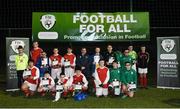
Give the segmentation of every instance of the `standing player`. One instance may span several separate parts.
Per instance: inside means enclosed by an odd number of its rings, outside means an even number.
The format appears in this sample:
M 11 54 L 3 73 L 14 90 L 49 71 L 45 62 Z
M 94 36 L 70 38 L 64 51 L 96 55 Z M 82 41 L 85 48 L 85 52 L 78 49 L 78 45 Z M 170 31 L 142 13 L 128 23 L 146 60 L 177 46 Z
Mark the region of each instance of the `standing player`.
M 44 76 L 45 77 L 40 78 L 40 83 L 37 91 L 42 95 L 40 96 L 45 96 L 46 92 L 49 91 L 51 92 L 52 96 L 55 96 L 55 84 L 54 79 L 50 76 L 49 71 L 45 71 Z
M 108 82 L 110 77 L 109 70 L 108 68 L 104 66 L 105 62 L 105 61 L 101 59 L 99 62 L 99 66 L 100 65 L 95 71 L 94 76 L 95 80 L 94 81 L 96 89 L 96 96 L 99 97 L 103 95 L 106 97 L 107 97 L 108 93 Z
M 137 57 L 138 57 L 136 52 L 133 50 L 133 46 L 131 44 L 128 48 L 129 52 L 129 55 L 132 59 L 133 64 L 132 62 L 132 67 L 136 72 L 137 70 L 136 69 Z
M 104 56 L 106 64 L 108 68 L 112 68 L 112 64 L 114 60 L 115 62 L 115 54 L 114 54 L 112 45 L 108 45 L 107 47 L 107 51 Z
M 17 74 L 18 82 L 18 88 L 21 88 L 23 81 L 23 76 L 22 78 L 24 70 L 27 68 L 28 64 L 28 58 L 27 54 L 24 53 L 24 48 L 21 46 L 18 47 L 18 52 L 19 52 L 15 57 L 15 62 Z
M 140 74 L 139 79 L 141 88 L 142 87 L 143 89 L 143 87 L 147 89 L 147 75 L 146 75 L 148 72 L 148 66 L 149 58 L 149 54 L 150 53 L 146 52 L 146 47 L 145 46 L 141 46 L 141 50 L 138 54 L 138 73 Z
M 38 84 L 39 74 L 39 70 L 35 65 L 34 67 L 34 62 L 35 61 L 31 60 L 29 62 L 28 70 L 30 71 L 30 75 L 28 75 L 22 74 L 25 76 L 23 76 L 25 81 L 23 82 L 25 83 L 23 83 L 21 88 L 23 92 L 24 92 L 26 97 L 34 95 L 34 93 L 36 90 Z
M 47 56 L 46 52 L 43 51 L 41 54 L 42 55 L 38 58 L 36 66 L 39 68 L 40 72 L 40 77 L 43 77 L 45 72 L 48 71 L 49 71 L 49 58 Z
M 72 48 L 69 47 L 67 50 L 67 54 L 64 55 L 64 65 L 63 63 L 64 67 L 64 72 L 67 78 L 68 77 L 72 77 L 74 74 L 75 65 L 76 57 L 72 52 Z
M 132 59 L 129 55 L 129 50 L 124 50 L 124 54 L 121 60 L 120 64 L 122 69 L 125 68 L 125 62 L 129 62 L 132 66 Z
M 43 51 L 39 46 L 38 42 L 36 41 L 34 42 L 33 43 L 33 47 L 31 51 L 30 50 L 31 59 L 34 60 L 34 65 L 36 65 L 37 61 L 37 60 L 40 56 L 41 52 Z
M 54 80 L 57 78 L 58 80 L 60 76 L 61 71 L 62 73 L 62 68 L 61 70 L 63 59 L 61 55 L 60 56 L 58 52 L 59 52 L 58 48 L 54 48 L 53 52 L 54 54 L 50 56 L 49 63 L 51 67 L 51 75 Z
M 77 56 L 76 62 L 76 66 L 80 66 L 83 74 L 84 74 L 88 81 L 90 80 L 91 75 L 91 71 L 90 68 L 91 70 L 90 64 L 91 66 L 90 57 L 87 53 L 87 52 L 86 48 L 82 48 L 81 51 L 81 55 Z
M 121 97 L 124 98 L 125 98 L 129 96 L 129 97 L 133 97 L 134 95 L 135 90 L 137 85 L 137 74 L 135 70 L 131 68 L 131 63 L 129 62 L 125 62 L 125 68 L 122 74 L 122 82 L 123 86 L 122 84 L 122 89 L 124 93 L 125 94 Z

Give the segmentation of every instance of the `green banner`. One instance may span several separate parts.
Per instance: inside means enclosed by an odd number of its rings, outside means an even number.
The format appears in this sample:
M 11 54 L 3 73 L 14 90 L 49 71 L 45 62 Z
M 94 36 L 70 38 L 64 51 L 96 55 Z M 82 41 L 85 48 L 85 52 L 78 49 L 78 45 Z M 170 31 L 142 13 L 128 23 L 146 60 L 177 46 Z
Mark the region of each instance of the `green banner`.
M 32 32 L 33 40 L 40 41 L 148 41 L 150 40 L 149 27 L 149 13 L 147 12 L 126 12 L 104 13 L 78 13 L 80 12 L 74 13 L 70 13 L 52 12 L 48 13 L 44 12 L 33 12 L 32 25 Z

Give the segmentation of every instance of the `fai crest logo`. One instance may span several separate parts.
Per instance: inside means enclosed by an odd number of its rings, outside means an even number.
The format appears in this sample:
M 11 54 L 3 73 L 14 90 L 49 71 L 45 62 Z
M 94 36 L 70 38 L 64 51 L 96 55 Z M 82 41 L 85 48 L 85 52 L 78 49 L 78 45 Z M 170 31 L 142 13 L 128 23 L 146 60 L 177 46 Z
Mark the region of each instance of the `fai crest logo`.
M 56 20 L 55 16 L 53 15 L 47 14 L 42 16 L 40 21 L 41 21 L 42 26 L 47 30 L 51 29 L 54 25 Z
M 167 52 L 169 52 L 174 48 L 175 44 L 174 40 L 170 39 L 166 39 L 162 41 L 161 45 L 163 49 Z
M 13 42 L 12 40 L 10 47 L 11 45 L 12 50 L 16 53 L 18 53 L 18 49 L 16 49 L 20 46 L 22 46 L 24 48 L 25 47 L 25 43 L 21 40 L 14 40 Z

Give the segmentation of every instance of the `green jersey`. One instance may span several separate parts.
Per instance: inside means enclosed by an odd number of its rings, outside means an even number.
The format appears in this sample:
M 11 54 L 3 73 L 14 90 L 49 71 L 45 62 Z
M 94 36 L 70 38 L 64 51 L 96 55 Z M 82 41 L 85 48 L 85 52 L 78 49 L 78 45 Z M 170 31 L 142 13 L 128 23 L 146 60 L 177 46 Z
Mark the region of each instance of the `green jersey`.
M 116 51 L 115 54 L 116 59 L 119 63 L 120 62 L 122 57 L 123 57 L 122 53 L 120 51 Z
M 122 55 L 124 56 L 122 57 L 120 62 L 121 68 L 124 68 L 125 66 L 126 61 L 127 62 L 131 63 L 132 66 L 133 61 L 131 57 L 129 56 Z
M 113 68 L 111 69 L 110 70 L 110 77 L 109 81 L 110 83 L 114 81 L 116 78 L 117 81 L 121 81 L 122 73 L 122 72 L 120 68 L 115 68 L 117 69 Z
M 27 68 L 28 62 L 28 56 L 24 53 L 21 57 L 19 54 L 15 56 L 15 60 L 16 70 L 25 70 Z
M 137 84 L 137 74 L 135 70 L 133 69 L 129 69 L 131 70 L 124 69 L 122 75 L 122 83 L 126 85 L 129 84 L 133 83 L 132 82 L 136 84 Z

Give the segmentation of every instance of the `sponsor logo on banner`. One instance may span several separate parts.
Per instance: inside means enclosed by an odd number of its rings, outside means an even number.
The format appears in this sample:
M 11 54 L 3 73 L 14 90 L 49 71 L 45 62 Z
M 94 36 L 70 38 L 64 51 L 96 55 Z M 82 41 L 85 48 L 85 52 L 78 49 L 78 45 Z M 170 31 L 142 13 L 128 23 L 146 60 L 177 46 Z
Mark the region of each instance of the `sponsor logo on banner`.
M 170 39 L 166 39 L 162 41 L 161 45 L 163 49 L 167 52 L 169 52 L 174 48 L 175 44 L 174 40 Z
M 24 48 L 25 47 L 25 43 L 23 41 L 19 40 L 14 40 L 13 42 L 12 40 L 10 47 L 11 45 L 12 50 L 16 53 L 18 53 L 18 49 L 16 49 L 20 46 L 22 46 Z
M 55 24 L 56 19 L 54 15 L 47 14 L 42 16 L 40 21 L 41 21 L 42 26 L 47 30 L 50 30 Z

